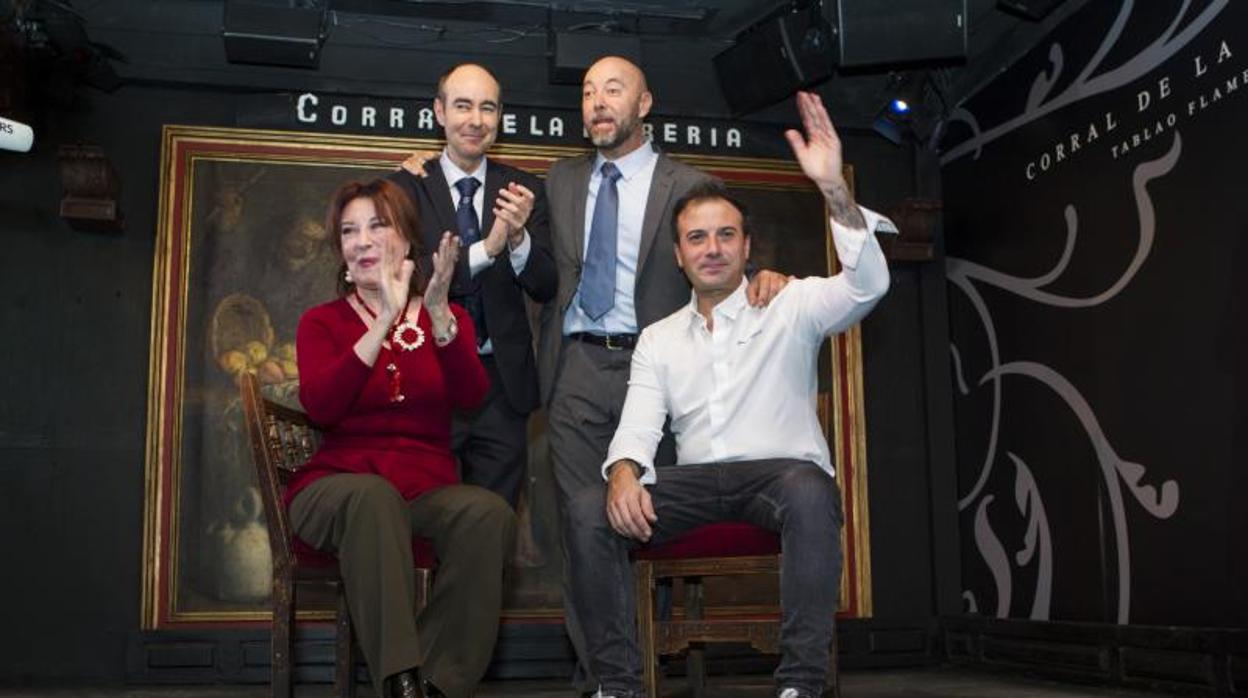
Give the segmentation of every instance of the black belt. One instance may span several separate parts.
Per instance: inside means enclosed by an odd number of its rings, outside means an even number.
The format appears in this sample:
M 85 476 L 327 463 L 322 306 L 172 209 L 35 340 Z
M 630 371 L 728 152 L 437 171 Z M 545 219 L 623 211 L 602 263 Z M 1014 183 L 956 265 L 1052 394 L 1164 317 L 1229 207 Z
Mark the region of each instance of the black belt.
M 568 335 L 569 338 L 606 348 L 612 350 L 631 350 L 637 345 L 638 334 L 611 334 L 603 335 L 584 332 L 577 332 Z

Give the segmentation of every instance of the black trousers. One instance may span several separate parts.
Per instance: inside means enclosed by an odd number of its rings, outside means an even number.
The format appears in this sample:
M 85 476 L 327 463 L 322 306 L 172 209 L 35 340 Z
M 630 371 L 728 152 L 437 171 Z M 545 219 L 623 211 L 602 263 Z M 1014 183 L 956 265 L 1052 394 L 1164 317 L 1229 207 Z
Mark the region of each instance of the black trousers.
M 480 357 L 490 380 L 490 388 L 481 406 L 474 410 L 455 412 L 452 425 L 452 450 L 460 462 L 462 482 L 482 487 L 497 493 L 515 509 L 525 480 L 527 468 L 527 429 L 528 415 L 515 411 L 506 395 L 493 355 L 486 354 Z

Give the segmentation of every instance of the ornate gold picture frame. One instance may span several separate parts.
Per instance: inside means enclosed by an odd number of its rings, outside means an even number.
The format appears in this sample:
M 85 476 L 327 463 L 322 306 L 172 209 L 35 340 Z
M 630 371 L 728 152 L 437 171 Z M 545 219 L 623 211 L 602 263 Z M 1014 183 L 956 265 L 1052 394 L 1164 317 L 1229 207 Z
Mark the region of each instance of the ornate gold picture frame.
M 294 399 L 298 376 L 293 354 L 294 328 L 303 310 L 332 297 L 337 266 L 322 220 L 329 194 L 344 181 L 385 175 L 414 150 L 441 148 L 441 143 L 426 140 L 166 125 L 163 135 L 161 185 L 153 281 L 144 516 L 142 627 L 148 629 L 268 623 L 268 541 L 254 488 L 254 471 L 243 428 L 236 381 L 240 371 L 255 372 L 275 397 Z M 728 182 L 752 207 L 752 247 L 756 266 L 798 275 L 834 273 L 835 256 L 821 197 L 792 161 L 676 155 Z M 857 327 L 832 339 L 821 366 L 820 410 L 837 466 L 846 512 L 841 616 L 871 616 L 871 582 L 860 333 Z M 521 509 L 522 533 L 504 621 L 561 623 L 559 584 L 561 567 L 543 419 L 539 413 L 531 423 L 530 486 Z M 580 152 L 569 147 L 497 145 L 490 157 L 543 175 L 554 160 Z M 775 612 L 775 594 L 747 587 L 724 589 L 732 612 Z

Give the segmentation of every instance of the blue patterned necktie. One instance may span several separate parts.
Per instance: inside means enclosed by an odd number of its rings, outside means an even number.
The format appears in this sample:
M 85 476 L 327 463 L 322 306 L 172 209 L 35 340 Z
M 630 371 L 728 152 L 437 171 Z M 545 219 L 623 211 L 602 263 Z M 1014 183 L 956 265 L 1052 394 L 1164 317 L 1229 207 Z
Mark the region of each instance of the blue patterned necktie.
M 460 195 L 456 212 L 457 224 L 462 245 L 466 248 L 481 239 L 479 221 L 473 202 L 473 198 L 481 183 L 474 177 L 465 177 L 454 183 Z M 479 284 L 470 281 L 467 293 L 461 299 L 475 326 L 478 346 L 482 346 L 488 337 Z
M 590 227 L 588 247 L 586 252 L 580 284 L 579 306 L 594 321 L 599 320 L 613 307 L 616 283 L 618 211 L 619 207 L 617 181 L 622 175 L 613 163 L 605 162 L 600 169 L 602 177 L 598 190 Z

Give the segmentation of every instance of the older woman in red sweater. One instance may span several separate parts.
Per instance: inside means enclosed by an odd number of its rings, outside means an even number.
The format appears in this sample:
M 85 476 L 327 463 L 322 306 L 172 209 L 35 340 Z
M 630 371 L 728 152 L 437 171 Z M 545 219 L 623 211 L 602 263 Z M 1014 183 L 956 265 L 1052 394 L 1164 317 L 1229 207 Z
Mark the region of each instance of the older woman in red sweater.
M 497 635 L 503 569 L 515 537 L 515 516 L 505 501 L 486 489 L 460 484 L 450 446 L 451 410 L 476 406 L 485 396 L 489 382 L 477 354 L 473 325 L 463 309 L 448 302 L 447 293 L 458 252 L 458 239 L 446 233 L 433 257 L 433 272 L 426 281 L 415 262 L 421 254 L 416 213 L 403 191 L 386 180 L 344 185 L 332 198 L 328 224 L 343 260 L 339 299 L 306 311 L 298 325 L 297 340 L 301 404 L 324 432 L 322 447 L 289 485 L 287 499 L 295 535 L 314 547 L 334 553 L 339 559 L 352 621 L 379 695 L 410 697 L 424 695 L 469 696 L 485 670 Z M 440 561 L 428 606 L 417 616 L 411 542 L 413 534 L 431 540 Z

